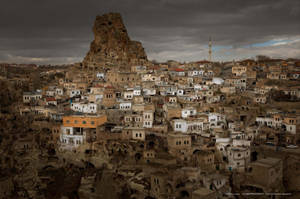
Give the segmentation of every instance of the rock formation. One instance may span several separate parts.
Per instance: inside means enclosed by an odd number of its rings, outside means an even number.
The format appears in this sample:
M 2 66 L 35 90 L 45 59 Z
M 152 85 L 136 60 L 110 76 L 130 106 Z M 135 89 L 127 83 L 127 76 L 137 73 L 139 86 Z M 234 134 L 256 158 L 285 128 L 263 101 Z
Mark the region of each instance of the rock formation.
M 141 43 L 137 41 L 132 41 L 129 37 L 125 26 L 123 23 L 121 15 L 118 13 L 109 13 L 101 16 L 97 16 L 94 25 L 93 29 L 94 35 L 94 41 L 91 43 L 89 52 L 87 54 L 82 63 L 84 67 L 91 67 L 114 66 L 121 66 L 142 65 L 148 62 L 147 56 Z

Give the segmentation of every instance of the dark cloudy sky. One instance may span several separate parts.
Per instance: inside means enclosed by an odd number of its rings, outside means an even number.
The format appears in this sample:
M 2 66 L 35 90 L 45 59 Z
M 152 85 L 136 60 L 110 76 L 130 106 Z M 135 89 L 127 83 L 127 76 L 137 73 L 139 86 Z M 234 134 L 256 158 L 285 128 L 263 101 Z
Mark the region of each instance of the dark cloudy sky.
M 141 41 L 147 53 L 149 59 L 155 59 L 159 61 L 171 60 L 190 61 L 208 59 L 208 50 L 207 46 L 210 35 L 213 41 L 213 60 L 225 60 L 250 58 L 260 54 L 281 58 L 289 57 L 300 58 L 300 0 L 159 0 L 1 0 L 0 13 L 0 62 L 35 63 L 39 64 L 50 63 L 69 63 L 81 61 L 89 49 L 89 44 L 93 40 L 92 27 L 96 15 L 101 15 L 108 12 L 121 12 L 131 39 Z

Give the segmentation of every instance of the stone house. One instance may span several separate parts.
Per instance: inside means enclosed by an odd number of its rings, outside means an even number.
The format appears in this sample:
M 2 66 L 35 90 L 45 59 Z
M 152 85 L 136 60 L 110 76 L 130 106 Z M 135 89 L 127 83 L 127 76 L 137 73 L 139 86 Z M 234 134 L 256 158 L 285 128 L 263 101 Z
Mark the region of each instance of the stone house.
M 233 66 L 232 69 L 232 74 L 235 76 L 241 76 L 247 73 L 247 66 L 241 66 L 237 65 L 239 66 Z
M 169 120 L 173 118 L 180 118 L 181 116 L 181 107 L 178 103 L 174 104 L 176 103 L 169 104 L 171 103 L 166 103 L 163 105 L 164 117 L 167 120 Z
M 191 150 L 191 136 L 187 135 L 173 133 L 169 133 L 167 136 L 167 140 L 169 152 L 170 154 L 183 160 L 186 160 L 190 158 Z
M 195 150 L 192 155 L 191 162 L 192 160 L 192 165 L 201 169 L 201 171 L 213 171 L 216 167 L 214 161 L 214 153 L 212 151 L 206 150 Z
M 261 159 L 254 162 L 250 163 L 245 174 L 246 176 L 246 180 L 242 183 L 245 185 L 251 185 L 260 188 L 265 192 L 268 192 L 278 190 L 279 187 L 282 186 L 283 178 L 283 162 L 281 159 L 273 158 L 268 157 L 270 158 Z
M 228 170 L 233 171 L 231 170 L 236 170 L 242 172 L 244 172 L 248 165 L 250 161 L 250 148 L 242 147 L 229 147 L 227 150 L 228 166 Z
M 115 89 L 113 87 L 107 86 L 104 91 L 103 94 L 102 105 L 106 107 L 112 107 L 117 105 L 116 100 L 116 96 Z
M 23 95 L 23 103 L 29 103 L 33 101 L 37 101 L 42 99 L 42 93 L 40 92 L 24 92 Z

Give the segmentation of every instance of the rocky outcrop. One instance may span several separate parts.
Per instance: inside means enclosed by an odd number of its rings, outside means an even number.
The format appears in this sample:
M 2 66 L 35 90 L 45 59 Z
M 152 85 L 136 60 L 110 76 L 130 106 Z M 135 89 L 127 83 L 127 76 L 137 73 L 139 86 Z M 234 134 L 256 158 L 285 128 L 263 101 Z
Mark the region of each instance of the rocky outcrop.
M 83 61 L 83 66 L 88 67 L 115 66 L 121 66 L 142 65 L 148 62 L 146 54 L 142 45 L 140 42 L 130 40 L 125 26 L 123 23 L 121 15 L 118 13 L 109 13 L 101 16 L 97 16 L 94 25 L 93 29 L 94 35 L 94 42 L 93 40 L 90 46 L 90 49 Z

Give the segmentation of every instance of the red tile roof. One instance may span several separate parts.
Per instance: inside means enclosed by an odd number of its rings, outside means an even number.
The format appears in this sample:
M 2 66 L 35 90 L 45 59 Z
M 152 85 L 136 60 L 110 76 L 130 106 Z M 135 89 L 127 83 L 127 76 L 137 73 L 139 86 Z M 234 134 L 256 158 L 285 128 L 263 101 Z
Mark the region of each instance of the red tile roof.
M 47 97 L 46 100 L 47 102 L 51 101 L 55 101 L 57 100 L 53 97 Z

